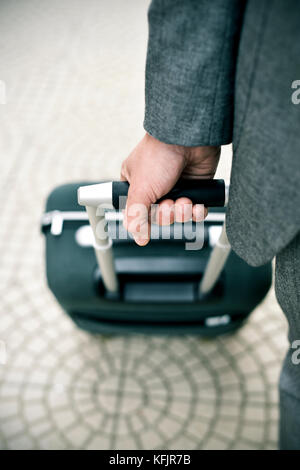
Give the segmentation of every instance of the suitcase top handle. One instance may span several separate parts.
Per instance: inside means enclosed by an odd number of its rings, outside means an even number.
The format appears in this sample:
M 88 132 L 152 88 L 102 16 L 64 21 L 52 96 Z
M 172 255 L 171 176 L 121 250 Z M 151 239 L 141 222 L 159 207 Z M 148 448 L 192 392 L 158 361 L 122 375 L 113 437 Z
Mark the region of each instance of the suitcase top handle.
M 207 207 L 223 207 L 227 202 L 227 189 L 224 180 L 220 179 L 186 180 L 180 179 L 170 192 L 163 196 L 158 202 L 163 199 L 177 199 L 181 197 L 186 197 L 192 200 L 193 204 L 203 204 Z M 121 181 L 115 181 L 84 186 L 78 188 L 78 204 L 86 206 L 97 206 L 100 204 L 112 204 L 115 209 L 123 209 L 124 207 L 130 183 Z

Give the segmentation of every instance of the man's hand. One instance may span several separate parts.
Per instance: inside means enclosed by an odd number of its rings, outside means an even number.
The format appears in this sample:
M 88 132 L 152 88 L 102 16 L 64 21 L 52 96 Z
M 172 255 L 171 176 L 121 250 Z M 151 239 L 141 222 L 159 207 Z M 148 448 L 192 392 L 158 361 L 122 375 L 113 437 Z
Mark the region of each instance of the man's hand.
M 150 235 L 150 213 L 151 205 L 171 190 L 180 177 L 198 179 L 213 178 L 218 164 L 220 153 L 220 147 L 207 146 L 197 147 L 186 147 L 162 143 L 147 133 L 123 163 L 121 171 L 121 179 L 130 183 L 124 221 L 125 228 L 132 233 L 137 244 L 143 246 L 148 243 Z M 160 203 L 154 217 L 155 222 L 162 225 L 177 222 L 184 222 L 190 219 L 199 222 L 207 216 L 207 209 L 202 205 L 197 204 L 193 205 L 189 198 L 180 198 L 175 201 L 165 200 Z

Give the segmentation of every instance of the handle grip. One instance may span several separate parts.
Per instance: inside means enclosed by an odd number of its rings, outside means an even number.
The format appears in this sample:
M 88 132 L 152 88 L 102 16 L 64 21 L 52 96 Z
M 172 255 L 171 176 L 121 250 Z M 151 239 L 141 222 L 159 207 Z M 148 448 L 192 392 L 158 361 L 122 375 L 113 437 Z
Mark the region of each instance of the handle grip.
M 176 184 L 171 191 L 166 194 L 156 202 L 166 199 L 170 199 L 175 200 L 181 197 L 187 197 L 195 204 L 203 204 L 207 207 L 223 207 L 225 204 L 225 182 L 221 179 L 212 179 L 194 180 L 181 179 Z M 114 209 L 124 209 L 120 205 L 120 197 L 127 197 L 129 186 L 129 182 L 115 181 L 112 185 L 112 201 Z

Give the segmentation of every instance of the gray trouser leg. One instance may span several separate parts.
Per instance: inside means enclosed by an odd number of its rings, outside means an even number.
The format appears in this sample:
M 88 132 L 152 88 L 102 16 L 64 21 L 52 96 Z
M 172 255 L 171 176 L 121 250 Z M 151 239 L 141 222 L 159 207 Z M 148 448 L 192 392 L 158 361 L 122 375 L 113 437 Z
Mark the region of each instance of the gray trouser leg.
M 300 364 L 296 365 L 292 364 L 292 353 L 289 352 L 286 357 L 282 370 L 279 387 L 280 389 L 280 415 L 279 438 L 279 446 L 281 450 L 300 450 L 300 369 Z
M 277 255 L 276 266 L 275 286 L 277 298 L 280 305 L 287 318 L 289 325 L 289 336 L 290 348 L 285 359 L 281 373 L 279 386 L 280 392 L 280 424 L 279 443 L 280 449 L 289 450 L 300 450 L 300 352 L 296 353 L 300 348 L 298 341 L 300 341 L 300 232 L 294 239 L 282 252 Z

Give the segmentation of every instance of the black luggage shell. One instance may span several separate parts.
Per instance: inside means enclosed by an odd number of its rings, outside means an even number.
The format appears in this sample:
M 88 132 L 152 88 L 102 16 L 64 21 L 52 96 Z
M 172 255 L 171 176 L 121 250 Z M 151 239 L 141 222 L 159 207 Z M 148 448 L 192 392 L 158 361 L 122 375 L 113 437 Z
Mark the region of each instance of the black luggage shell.
M 248 316 L 264 297 L 270 288 L 272 274 L 271 263 L 258 267 L 251 267 L 232 252 L 214 289 L 205 299 L 199 299 L 197 287 L 203 274 L 211 249 L 208 240 L 208 228 L 212 224 L 221 226 L 222 222 L 205 222 L 206 242 L 201 250 L 191 251 L 185 250 L 183 240 L 153 240 L 145 247 L 139 247 L 131 240 L 115 240 L 113 244 L 116 268 L 120 280 L 121 292 L 119 298 L 111 298 L 104 293 L 94 251 L 92 246 L 80 246 L 76 240 L 76 233 L 80 227 L 88 224 L 88 220 L 69 220 L 64 222 L 58 235 L 52 235 L 51 230 L 52 214 L 63 212 L 84 212 L 84 208 L 77 204 L 77 188 L 88 183 L 82 182 L 59 186 L 49 195 L 42 223 L 42 229 L 46 239 L 46 269 L 48 285 L 61 306 L 79 327 L 94 333 L 115 334 L 136 333 L 171 334 L 200 334 L 206 336 L 212 336 L 232 331 L 241 326 Z M 225 212 L 225 208 L 214 208 L 209 212 L 221 214 Z

